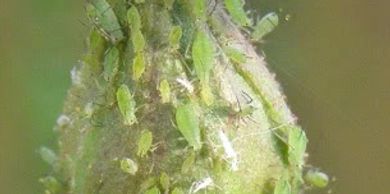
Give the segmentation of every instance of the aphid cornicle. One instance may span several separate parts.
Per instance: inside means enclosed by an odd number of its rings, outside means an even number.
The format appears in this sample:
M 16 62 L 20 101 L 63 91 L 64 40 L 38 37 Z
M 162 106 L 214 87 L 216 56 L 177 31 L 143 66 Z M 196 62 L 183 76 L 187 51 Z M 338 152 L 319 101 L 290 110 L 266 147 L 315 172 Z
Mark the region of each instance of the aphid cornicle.
M 109 4 L 106 0 L 91 0 L 86 6 L 87 13 L 90 19 L 96 26 L 99 31 L 106 39 L 110 40 L 113 44 L 117 44 L 119 42 L 124 39 L 124 35 L 122 31 L 121 26 L 113 10 Z

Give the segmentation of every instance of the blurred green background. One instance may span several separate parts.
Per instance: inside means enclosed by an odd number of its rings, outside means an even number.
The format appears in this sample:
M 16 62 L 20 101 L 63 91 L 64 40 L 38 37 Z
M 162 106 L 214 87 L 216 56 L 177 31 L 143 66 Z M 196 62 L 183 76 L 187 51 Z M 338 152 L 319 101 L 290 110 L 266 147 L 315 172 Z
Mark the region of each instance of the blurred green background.
M 310 140 L 309 147 L 310 156 L 309 163 L 320 167 L 336 179 L 327 190 L 311 191 L 319 194 L 327 192 L 349 194 L 390 193 L 390 144 L 386 141 L 390 134 L 388 121 L 390 114 L 390 45 L 390 1 L 384 0 L 371 1 L 367 0 L 247 0 L 247 7 L 254 12 L 264 14 L 271 11 L 278 11 L 280 15 L 291 14 L 291 19 L 287 22 L 283 22 L 274 33 L 268 36 L 262 45 L 272 70 L 277 73 L 277 79 L 281 82 L 293 110 L 299 118 L 301 125 L 305 128 Z M 66 91 L 70 85 L 69 72 L 72 67 L 82 55 L 87 28 L 79 21 L 85 21 L 83 5 L 85 1 L 67 0 L 44 0 L 22 1 L 0 0 L 0 194 L 12 194 L 43 193 L 37 179 L 45 174 L 47 167 L 36 152 L 40 145 L 56 148 L 55 133 L 51 130 L 61 110 Z

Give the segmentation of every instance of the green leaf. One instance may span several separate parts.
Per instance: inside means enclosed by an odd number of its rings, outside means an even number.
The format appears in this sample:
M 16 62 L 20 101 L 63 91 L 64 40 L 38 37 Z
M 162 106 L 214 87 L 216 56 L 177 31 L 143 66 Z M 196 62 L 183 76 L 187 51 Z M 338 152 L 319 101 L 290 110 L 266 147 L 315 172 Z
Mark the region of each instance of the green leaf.
M 176 122 L 179 130 L 191 147 L 192 146 L 195 150 L 199 150 L 201 147 L 201 140 L 200 135 L 199 120 L 197 115 L 195 112 L 193 105 L 190 102 L 189 104 L 181 105 L 177 108 L 176 113 Z
M 224 0 L 224 3 L 226 8 L 230 14 L 232 18 L 233 21 L 237 24 L 241 26 L 251 26 L 252 24 L 251 20 L 248 18 L 246 13 L 244 9 L 244 1 L 242 0 Z
M 119 108 L 121 113 L 124 118 L 126 126 L 127 125 L 131 125 L 136 122 L 137 122 L 135 114 L 136 108 L 136 103 L 128 87 L 124 84 L 122 84 L 118 89 L 116 94 L 118 105 Z
M 261 20 L 257 22 L 256 26 L 254 27 L 254 31 L 252 34 L 252 39 L 256 41 L 259 41 L 263 39 L 263 37 L 270 33 L 275 29 L 279 22 L 279 18 L 277 14 L 273 12 L 271 12 L 264 16 Z
M 197 75 L 201 82 L 203 82 L 208 83 L 209 79 L 209 75 L 214 63 L 215 50 L 211 40 L 205 32 L 201 30 L 197 32 L 195 39 L 192 46 L 192 55 L 194 67 Z
M 298 167 L 301 167 L 304 163 L 304 156 L 306 148 L 307 143 L 308 141 L 304 132 L 301 128 L 297 127 L 291 127 L 290 130 L 288 134 L 288 142 L 289 146 L 288 151 L 288 159 L 290 163 Z
M 153 140 L 153 136 L 152 132 L 148 131 L 149 130 L 145 130 L 141 132 L 141 135 L 139 139 L 137 144 L 138 146 L 137 155 L 141 157 L 144 157 L 150 149 L 152 145 Z
M 145 64 L 144 53 L 142 52 L 138 52 L 135 57 L 133 61 L 133 67 L 132 65 L 133 71 L 133 79 L 137 81 L 141 77 L 145 70 Z

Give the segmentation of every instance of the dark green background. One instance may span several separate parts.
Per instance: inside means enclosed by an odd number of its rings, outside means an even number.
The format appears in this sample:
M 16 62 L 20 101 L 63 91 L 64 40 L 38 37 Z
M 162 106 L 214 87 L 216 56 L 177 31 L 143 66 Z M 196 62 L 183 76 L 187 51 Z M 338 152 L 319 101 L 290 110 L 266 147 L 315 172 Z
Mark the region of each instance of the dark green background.
M 264 49 L 271 67 L 281 82 L 293 110 L 298 116 L 310 139 L 309 148 L 310 156 L 309 163 L 320 167 L 337 180 L 328 187 L 336 194 L 346 194 L 389 193 L 390 161 L 390 147 L 386 140 L 389 136 L 390 104 L 390 90 L 388 86 L 390 82 L 390 0 L 264 0 L 258 1 L 252 0 L 246 6 L 254 12 L 263 14 L 283 7 L 281 14 L 291 14 L 291 20 L 280 25 L 276 32 L 268 36 L 262 45 Z M 36 152 L 40 145 L 56 146 L 55 135 L 52 128 L 60 112 L 67 89 L 70 85 L 69 72 L 83 52 L 83 44 L 87 29 L 84 25 L 83 0 L 44 0 L 22 1 L 0 0 L 0 193 L 9 194 L 43 193 L 36 179 L 45 174 L 47 166 L 40 159 Z M 327 193 L 329 190 L 322 190 L 314 193 Z

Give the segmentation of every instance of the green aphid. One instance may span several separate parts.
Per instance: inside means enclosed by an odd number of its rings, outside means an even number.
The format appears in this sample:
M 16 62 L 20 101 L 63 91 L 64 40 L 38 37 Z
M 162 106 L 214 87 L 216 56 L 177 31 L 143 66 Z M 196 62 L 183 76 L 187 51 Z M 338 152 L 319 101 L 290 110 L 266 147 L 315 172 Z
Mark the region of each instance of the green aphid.
M 212 105 L 214 102 L 214 96 L 209 85 L 205 83 L 202 83 L 201 86 L 201 93 L 200 91 L 202 101 L 208 106 Z
M 136 107 L 136 103 L 128 87 L 124 84 L 122 84 L 118 89 L 116 93 L 117 100 L 119 109 L 124 119 L 124 123 L 127 125 L 131 125 L 137 122 L 136 115 L 135 117 Z
M 120 41 L 124 39 L 124 35 L 121 29 L 120 23 L 119 22 L 113 10 L 106 0 L 94 0 L 90 3 L 88 3 L 86 7 L 87 13 L 92 22 L 95 24 L 103 36 L 107 38 L 109 40 L 114 44 L 116 44 Z
M 138 170 L 138 166 L 137 163 L 132 160 L 133 159 L 127 158 L 123 158 L 125 159 L 120 160 L 120 167 L 123 172 L 133 175 L 135 175 Z
M 197 19 L 200 19 L 201 21 L 205 21 L 206 17 L 206 11 L 207 9 L 206 4 L 206 0 L 193 0 L 195 1 L 190 1 L 191 3 L 193 12 Z
M 141 157 L 144 157 L 148 152 L 152 146 L 153 138 L 153 133 L 148 130 L 143 130 L 140 137 L 138 140 L 137 147 L 138 145 L 137 155 Z
M 106 40 L 100 33 L 97 29 L 93 28 L 90 33 L 87 44 L 88 44 L 88 51 L 83 60 L 86 63 L 91 67 L 94 72 L 100 72 L 101 70 L 101 65 L 100 63 L 103 58 L 105 50 L 106 50 Z
M 196 35 L 195 39 L 192 46 L 192 50 L 193 66 L 194 64 L 195 71 L 200 81 L 203 82 L 208 83 L 209 79 L 209 75 L 214 63 L 215 50 L 211 40 L 205 32 L 201 30 L 199 30 Z
M 196 158 L 196 154 L 193 152 L 192 151 L 189 155 L 184 161 L 181 167 L 181 173 L 184 173 L 182 174 L 188 173 L 191 168 L 195 162 Z
M 145 69 L 145 62 L 144 53 L 142 52 L 138 52 L 133 60 L 132 71 L 133 69 L 133 78 L 135 81 L 139 80 L 143 73 L 144 73 Z
M 46 176 L 48 177 L 40 178 L 39 181 L 45 188 L 45 193 L 50 193 L 48 194 L 55 193 L 59 193 L 62 187 L 61 183 L 58 180 L 51 176 Z
M 327 174 L 324 173 L 314 169 L 311 169 L 305 174 L 304 178 L 306 182 L 307 183 L 312 186 L 319 188 L 323 188 L 327 186 L 329 182 L 329 178 Z
M 171 29 L 169 36 L 169 43 L 171 47 L 175 50 L 177 50 L 180 46 L 180 42 L 182 35 L 182 28 L 179 26 L 173 26 Z
M 137 30 L 133 30 L 131 34 L 132 44 L 133 44 L 134 52 L 138 53 L 139 52 L 143 52 L 145 47 L 145 39 L 141 31 L 139 29 Z
M 176 111 L 176 122 L 179 130 L 186 140 L 190 146 L 192 146 L 195 150 L 199 150 L 201 147 L 201 140 L 200 133 L 199 120 L 194 108 L 194 106 L 190 103 L 187 104 L 179 106 Z
M 172 10 L 173 5 L 175 1 L 176 0 L 164 0 L 164 4 L 165 6 L 168 10 Z
M 175 187 L 171 193 L 172 194 L 184 194 L 184 191 L 180 188 L 176 187 L 176 189 Z
M 103 67 L 104 67 L 103 75 L 105 80 L 108 81 L 114 80 L 113 79 L 118 72 L 119 68 L 119 50 L 116 48 L 114 47 L 110 49 L 109 50 L 104 59 Z
M 162 174 L 161 172 L 160 179 L 160 184 L 163 190 L 168 192 L 169 191 L 170 183 L 170 178 L 167 173 L 163 172 Z
M 138 9 L 134 6 L 132 6 L 127 12 L 127 18 L 129 25 L 130 29 L 133 30 L 140 30 L 142 26 L 141 19 Z
M 41 147 L 38 152 L 39 152 L 39 155 L 40 153 L 42 159 L 47 163 L 52 166 L 54 166 L 55 165 L 57 161 L 57 157 L 56 153 L 52 150 L 46 147 Z
M 147 190 L 144 194 L 160 194 L 160 191 L 156 186 L 152 188 Z
M 246 63 L 247 59 L 246 55 L 237 49 L 230 47 L 226 47 L 225 49 L 224 47 L 224 52 L 231 62 L 239 64 L 243 64 Z
M 171 93 L 170 86 L 167 80 L 165 79 L 160 82 L 158 90 L 159 90 L 162 103 L 168 103 L 170 100 Z
M 225 8 L 227 9 L 231 16 L 233 21 L 237 24 L 244 27 L 251 26 L 252 24 L 252 22 L 248 17 L 244 9 L 244 1 L 242 0 L 224 0 Z
M 271 32 L 275 29 L 279 22 L 279 18 L 277 14 L 274 12 L 270 12 L 272 13 L 269 13 L 260 19 L 260 21 L 258 21 L 251 36 L 254 41 L 261 41 L 263 38 L 265 36 Z
M 277 180 L 277 181 L 275 185 L 274 192 L 273 194 L 289 194 L 293 193 L 291 191 L 291 186 L 289 182 L 288 181 L 287 177 L 284 176 Z
M 156 177 L 149 177 L 141 183 L 139 187 L 140 187 L 140 191 L 141 193 L 145 191 L 149 188 L 150 188 L 155 185 L 157 184 L 158 180 Z
M 145 3 L 145 0 L 134 0 L 134 2 L 138 4 Z
M 288 157 L 289 163 L 294 165 L 295 166 L 302 167 L 304 163 L 304 158 L 306 147 L 308 140 L 306 136 L 304 131 L 301 128 L 297 127 L 291 127 L 288 133 L 288 145 L 289 143 L 288 152 Z

